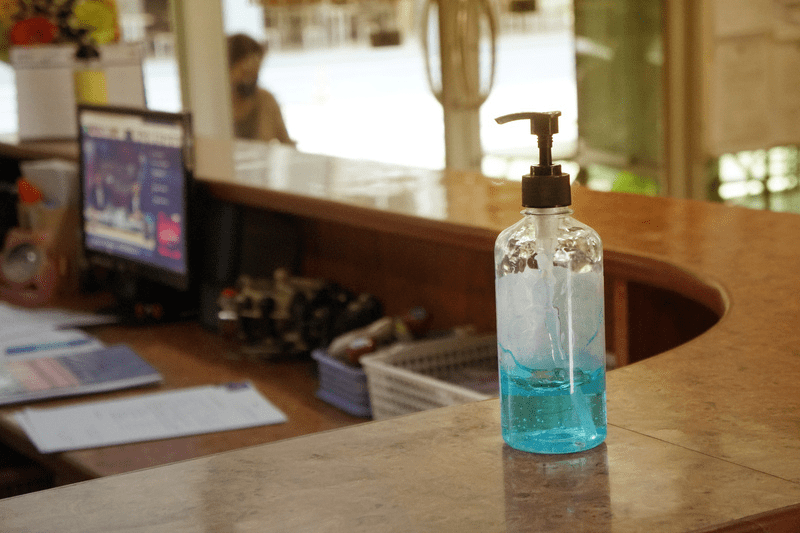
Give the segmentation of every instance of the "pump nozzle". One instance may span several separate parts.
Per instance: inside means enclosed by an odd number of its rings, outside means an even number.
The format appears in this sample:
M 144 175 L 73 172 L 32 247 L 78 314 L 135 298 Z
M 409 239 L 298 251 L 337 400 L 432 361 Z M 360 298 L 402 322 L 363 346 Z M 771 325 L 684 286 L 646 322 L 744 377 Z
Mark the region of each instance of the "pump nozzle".
M 538 136 L 539 164 L 531 166 L 531 174 L 523 177 L 522 187 L 523 191 L 523 206 L 528 207 L 557 207 L 571 205 L 569 174 L 562 174 L 560 165 L 553 165 L 552 156 L 552 136 L 558 132 L 558 118 L 561 114 L 560 110 L 549 112 L 525 112 L 506 115 L 495 119 L 497 123 L 502 124 L 517 120 L 531 120 L 531 134 Z

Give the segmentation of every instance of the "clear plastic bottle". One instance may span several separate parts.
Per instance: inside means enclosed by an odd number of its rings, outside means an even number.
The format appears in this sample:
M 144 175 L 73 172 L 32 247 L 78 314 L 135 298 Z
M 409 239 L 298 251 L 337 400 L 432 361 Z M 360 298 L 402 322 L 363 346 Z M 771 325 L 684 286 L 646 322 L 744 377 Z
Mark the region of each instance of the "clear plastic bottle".
M 545 113 L 522 113 L 498 118 L 498 122 L 530 118 L 533 133 L 539 136 L 540 164 L 531 168 L 531 174 L 523 177 L 523 219 L 500 233 L 495 245 L 497 323 L 502 435 L 512 448 L 535 453 L 573 453 L 593 448 L 605 440 L 606 430 L 604 304 L 602 244 L 596 231 L 572 218 L 569 178 L 551 159 L 552 134 L 557 132 L 557 112 Z

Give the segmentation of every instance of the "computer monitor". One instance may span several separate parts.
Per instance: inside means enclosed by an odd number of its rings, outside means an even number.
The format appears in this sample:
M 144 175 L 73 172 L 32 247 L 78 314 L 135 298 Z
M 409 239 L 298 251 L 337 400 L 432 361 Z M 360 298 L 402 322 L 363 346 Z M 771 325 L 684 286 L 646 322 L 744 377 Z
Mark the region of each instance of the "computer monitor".
M 141 294 L 141 286 L 156 287 L 149 292 L 158 294 L 160 287 L 173 289 L 163 294 L 187 293 L 192 285 L 192 218 L 191 127 L 189 114 L 103 106 L 79 105 L 78 112 L 83 248 L 89 263 L 109 269 L 127 284 L 128 289 L 116 291 L 129 300 L 154 298 Z

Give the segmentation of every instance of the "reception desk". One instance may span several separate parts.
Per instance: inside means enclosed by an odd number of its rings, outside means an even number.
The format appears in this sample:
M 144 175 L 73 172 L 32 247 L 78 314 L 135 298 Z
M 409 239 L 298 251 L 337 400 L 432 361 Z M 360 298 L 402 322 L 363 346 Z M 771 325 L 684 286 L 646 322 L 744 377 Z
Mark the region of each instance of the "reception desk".
M 104 478 L 0 501 L 0 530 L 5 531 L 603 531 L 797 531 L 800 527 L 800 242 L 800 216 L 756 211 L 700 202 L 597 192 L 574 188 L 575 217 L 595 228 L 604 240 L 611 328 L 610 347 L 625 365 L 608 373 L 608 439 L 604 445 L 579 455 L 540 456 L 516 452 L 501 442 L 498 400 L 461 405 L 274 442 Z M 492 244 L 497 233 L 519 218 L 519 185 L 471 174 L 422 171 L 310 156 L 263 145 L 211 143 L 198 160 L 198 175 L 218 199 L 295 216 L 304 239 L 304 272 L 322 273 L 395 300 L 398 309 L 422 298 L 440 324 L 472 323 L 490 330 L 493 318 Z

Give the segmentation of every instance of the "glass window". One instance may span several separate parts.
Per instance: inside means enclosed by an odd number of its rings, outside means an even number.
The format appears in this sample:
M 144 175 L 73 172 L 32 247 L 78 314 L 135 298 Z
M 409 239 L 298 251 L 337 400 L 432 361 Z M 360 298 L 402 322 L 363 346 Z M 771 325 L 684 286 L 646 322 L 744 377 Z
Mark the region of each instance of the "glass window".
M 273 94 L 278 102 L 290 136 L 301 151 L 435 168 L 440 168 L 444 162 L 442 112 L 441 107 L 428 89 L 423 58 L 415 24 L 414 3 L 408 0 L 351 2 L 268 2 L 262 7 L 263 29 L 249 27 L 243 22 L 254 15 L 254 5 L 246 0 L 223 0 L 226 34 L 244 32 L 263 42 L 267 49 L 259 77 L 259 85 Z
M 182 107 L 177 60 L 175 52 L 175 41 L 170 16 L 169 3 L 162 0 L 117 0 L 118 23 L 120 32 L 120 40 L 124 42 L 141 43 L 144 49 L 143 72 L 147 105 L 151 109 L 167 111 L 180 111 Z M 3 60 L 0 64 L 0 134 L 15 134 L 18 129 L 18 117 L 16 79 L 13 67 Z
M 445 165 L 444 110 L 430 88 L 422 42 L 423 13 L 428 9 L 429 0 L 221 0 L 226 34 L 246 32 L 268 48 L 257 79 L 260 87 L 271 92 L 279 105 L 290 136 L 303 151 L 438 169 Z M 497 37 L 493 88 L 478 112 L 477 131 L 485 174 L 520 178 L 536 155 L 535 141 L 524 124 L 497 125 L 493 118 L 508 113 L 532 110 L 561 110 L 560 133 L 555 139 L 554 154 L 557 159 L 573 156 L 577 142 L 577 112 L 571 0 L 462 0 L 492 5 Z M 168 2 L 157 0 L 117 0 L 122 40 L 143 43 L 147 54 L 143 66 L 148 108 L 175 112 L 182 108 L 176 49 Z M 0 63 L 0 134 L 16 131 L 16 93 L 13 69 Z M 491 63 L 491 49 L 483 21 L 478 55 L 481 84 L 485 85 Z M 437 85 L 441 79 L 438 45 L 431 47 L 431 80 Z M 436 8 L 427 35 L 432 43 L 438 30 Z
M 431 168 L 443 168 L 445 160 L 444 113 L 429 85 L 421 36 L 425 0 L 316 2 L 266 1 L 261 6 L 247 0 L 223 0 L 226 34 L 244 32 L 263 42 L 268 49 L 259 76 L 259 86 L 271 92 L 279 103 L 289 134 L 303 151 Z M 569 157 L 577 145 L 577 120 L 571 0 L 522 1 L 506 0 L 493 6 L 498 32 L 495 81 L 492 91 L 480 110 L 480 137 L 485 156 L 483 170 L 494 175 L 522 175 L 536 152 L 534 139 L 525 125 L 498 126 L 493 119 L 503 114 L 528 110 L 562 110 L 562 116 L 555 148 L 556 157 Z M 486 41 L 481 40 L 481 78 L 487 77 Z M 431 68 L 440 68 L 436 57 L 438 44 L 431 47 Z M 253 26 L 251 20 L 263 19 L 263 28 Z M 434 84 L 440 83 L 440 73 L 432 72 Z M 437 29 L 434 10 L 429 28 Z
M 578 129 L 572 6 L 571 0 L 504 0 L 499 3 L 497 56 L 494 88 L 480 111 L 482 145 L 484 150 L 483 171 L 487 175 L 519 179 L 530 172 L 530 165 L 538 162 L 538 150 L 535 137 L 530 135 L 529 121 L 518 121 L 499 126 L 493 119 L 499 116 L 521 111 L 561 111 L 558 134 L 554 136 L 553 156 L 557 161 L 574 157 L 577 149 Z M 571 168 L 564 168 L 575 179 L 575 171 Z

